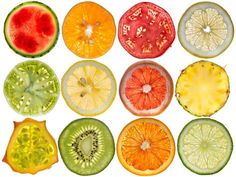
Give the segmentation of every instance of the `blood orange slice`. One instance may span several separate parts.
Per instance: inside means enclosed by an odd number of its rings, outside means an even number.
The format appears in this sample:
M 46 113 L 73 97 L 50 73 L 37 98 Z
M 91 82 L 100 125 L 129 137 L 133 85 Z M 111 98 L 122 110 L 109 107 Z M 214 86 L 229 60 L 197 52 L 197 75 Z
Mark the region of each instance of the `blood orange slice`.
M 35 57 L 39 57 L 49 52 L 53 48 L 57 41 L 59 31 L 59 27 L 57 18 L 55 14 L 49 6 L 39 2 L 33 1 L 31 2 L 26 2 L 19 5 L 12 10 L 7 17 L 5 21 L 4 28 L 4 32 L 5 38 L 9 46 L 17 53 L 25 57 L 29 57 L 31 58 Z
M 166 125 L 160 121 L 152 118 L 142 118 L 131 122 L 123 129 L 119 136 L 117 146 L 117 152 L 119 160 L 124 167 L 131 172 L 135 174 L 144 176 L 149 175 L 154 175 L 160 173 L 166 169 L 171 163 L 174 157 L 175 153 L 175 143 L 172 135 L 170 131 Z
M 99 57 L 103 55 L 112 47 L 115 37 L 116 29 L 114 20 L 112 14 L 103 7 L 93 2 L 87 1 L 85 2 L 81 2 L 76 5 L 69 11 L 64 20 L 62 32 L 64 41 L 68 49 L 78 56 L 84 58 L 95 58 Z
M 121 44 L 127 52 L 137 58 L 154 58 L 160 56 L 170 47 L 173 42 L 175 38 L 175 28 L 172 20 L 169 14 L 164 9 L 160 7 L 155 4 L 148 2 L 142 2 L 137 4 L 131 8 L 126 12 L 124 14 L 121 18 L 119 24 L 118 34 L 119 40 Z
M 169 104 L 172 98 L 173 94 L 173 82 L 171 77 L 167 71 L 160 65 L 154 62 L 150 61 L 141 61 L 143 62 L 138 62 L 130 66 L 126 71 L 121 81 L 119 91 L 121 100 L 127 109 L 131 112 L 136 115 L 145 116 L 157 115 L 164 111 Z

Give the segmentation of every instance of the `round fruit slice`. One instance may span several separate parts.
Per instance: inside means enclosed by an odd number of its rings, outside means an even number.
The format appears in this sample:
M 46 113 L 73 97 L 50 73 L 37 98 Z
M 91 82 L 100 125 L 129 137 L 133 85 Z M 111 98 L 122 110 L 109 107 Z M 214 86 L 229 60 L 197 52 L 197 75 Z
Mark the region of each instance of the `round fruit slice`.
M 123 129 L 119 136 L 117 144 L 117 152 L 119 160 L 124 167 L 131 172 L 135 174 L 144 176 L 149 175 L 154 175 L 160 173 L 166 169 L 171 163 L 174 157 L 175 153 L 175 144 L 174 140 L 170 131 L 166 125 L 160 121 L 152 118 L 142 118 L 131 122 Z
M 173 82 L 171 77 L 167 71 L 163 67 L 156 63 L 151 61 L 141 61 L 143 62 L 138 62 L 130 66 L 126 71 L 122 78 L 119 89 L 120 97 L 123 103 L 128 110 L 132 113 L 136 115 L 143 116 L 150 116 L 157 115 L 164 111 L 169 104 L 172 98 L 173 94 Z
M 10 106 L 16 111 L 21 114 L 26 115 L 33 115 L 44 114 L 48 112 L 53 108 L 57 101 L 59 96 L 59 82 L 53 70 L 49 66 L 42 62 L 36 60 L 32 61 L 23 62 L 15 66 L 8 75 L 5 81 L 4 86 L 4 93 L 7 100 Z
M 7 163 L 12 169 L 14 171 L 21 173 L 29 173 L 34 174 L 42 170 L 49 168 L 58 161 L 58 156 L 57 147 L 55 142 L 53 138 L 48 131 L 46 127 L 46 121 L 40 122 L 28 118 L 21 122 L 14 122 L 14 130 L 8 145 L 3 161 Z
M 109 68 L 102 64 L 94 61 L 88 60 L 78 62 L 71 66 L 68 70 L 64 75 L 62 79 L 62 93 L 65 100 L 68 106 L 73 110 L 79 114 L 88 116 L 97 115 L 102 113 L 108 109 L 112 103 L 115 97 L 116 93 L 116 82 L 114 77 L 112 73 Z
M 137 58 L 154 58 L 160 56 L 170 47 L 173 42 L 175 38 L 175 28 L 172 20 L 169 14 L 163 9 L 155 4 L 148 2 L 142 2 L 137 4 L 128 10 L 121 18 L 119 24 L 118 34 L 119 40 L 124 49 L 133 56 Z
M 72 122 L 64 129 L 59 138 L 59 143 L 58 141 L 60 153 L 63 160 L 68 169 L 77 174 L 82 175 L 91 175 L 99 173 L 107 167 L 113 158 L 114 154 L 114 142 L 113 137 L 108 127 L 102 122 L 98 120 L 91 118 L 82 118 L 84 119 L 79 119 Z
M 31 2 L 26 2 L 19 5 L 12 10 L 7 17 L 5 21 L 4 28 L 4 32 L 5 38 L 9 46 L 17 53 L 25 57 L 29 57 L 31 58 L 35 57 L 39 57 L 49 52 L 54 46 L 56 44 L 59 32 L 59 26 L 57 18 L 55 14 L 50 7 L 40 2 L 30 1 Z
M 207 118 L 200 118 L 202 119 L 197 119 L 190 122 L 184 127 L 179 136 L 178 141 L 178 152 L 181 159 L 184 165 L 189 169 L 194 172 L 198 174 L 207 175 L 216 173 L 223 169 L 229 160 L 233 149 L 233 143 L 230 135 L 228 131 L 224 125 L 214 120 Z
M 211 58 L 216 56 L 220 54 L 225 50 L 226 50 L 232 41 L 234 34 L 234 29 L 233 24 L 229 15 L 222 7 L 215 3 L 209 2 L 201 2 L 193 5 L 189 8 L 186 11 L 183 15 L 179 23 L 178 34 L 181 45 L 189 52 L 194 55 L 199 57 L 206 58 Z
M 99 57 L 103 55 L 112 47 L 115 37 L 116 29 L 114 20 L 112 15 L 106 9 L 99 5 L 93 2 L 85 1 L 87 2 L 81 2 L 76 5 L 69 11 L 64 20 L 62 32 L 65 43 L 68 49 L 78 56 L 84 58 L 95 58 Z
M 229 79 L 227 74 L 225 70 L 220 66 L 214 63 L 206 61 L 200 61 L 190 65 L 182 71 L 177 81 L 176 88 L 176 96 L 181 106 L 187 111 L 196 116 L 210 116 L 222 108 L 225 104 L 228 98 L 230 91 Z

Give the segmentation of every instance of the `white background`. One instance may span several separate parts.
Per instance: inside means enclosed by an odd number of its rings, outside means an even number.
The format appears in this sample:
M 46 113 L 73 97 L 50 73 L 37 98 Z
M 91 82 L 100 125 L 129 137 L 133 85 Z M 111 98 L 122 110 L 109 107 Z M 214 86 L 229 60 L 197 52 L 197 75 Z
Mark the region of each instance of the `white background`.
M 3 84 L 6 77 L 10 70 L 17 64 L 24 61 L 29 60 L 16 54 L 10 49 L 5 41 L 3 33 L 1 31 L 0 36 L 0 116 L 0 158 L 3 157 L 11 134 L 13 130 L 13 121 L 22 121 L 25 117 L 13 111 L 7 103 L 3 94 Z M 230 79 L 231 92 L 227 103 L 220 111 L 211 117 L 223 123 L 228 129 L 236 144 L 236 117 L 235 113 L 236 103 L 236 57 L 235 53 L 236 43 L 234 39 L 231 45 L 223 54 L 215 58 L 211 59 L 211 61 L 225 67 Z M 172 47 L 162 56 L 153 60 L 165 67 L 171 75 L 175 84 L 181 70 L 190 64 L 201 59 L 191 55 L 183 49 L 176 37 Z M 39 120 L 46 120 L 48 129 L 57 142 L 60 133 L 67 124 L 76 119 L 81 118 L 81 116 L 72 111 L 65 103 L 61 95 L 59 101 L 51 112 L 45 115 L 32 118 Z M 64 73 L 73 63 L 82 59 L 69 52 L 64 43 L 60 32 L 58 43 L 52 51 L 39 59 L 52 67 L 60 80 Z M 115 100 L 110 108 L 104 114 L 95 117 L 106 123 L 112 132 L 116 143 L 120 130 L 128 123 L 134 119 L 138 118 L 127 111 L 121 102 L 117 93 Z M 104 63 L 112 70 L 116 78 L 118 86 L 123 73 L 130 64 L 140 61 L 129 55 L 121 46 L 116 36 L 115 43 L 110 51 L 105 55 L 97 59 L 97 61 Z M 165 123 L 170 129 L 176 141 L 180 132 L 185 124 L 196 117 L 184 111 L 174 96 L 168 108 L 160 115 L 155 117 Z M 155 3 L 167 10 L 172 17 L 176 28 L 180 18 L 186 9 L 194 3 L 198 2 L 198 0 L 169 0 L 157 1 L 151 0 Z M 132 6 L 141 1 L 137 0 L 93 0 L 107 9 L 113 14 L 117 26 L 121 15 Z M 54 10 L 58 17 L 61 28 L 65 16 L 71 7 L 79 2 L 79 0 L 41 0 Z M 198 176 L 187 169 L 183 166 L 177 153 L 177 151 L 174 160 L 167 170 L 157 176 L 168 177 L 172 176 L 179 177 L 190 177 Z M 135 176 L 123 168 L 119 162 L 116 153 L 114 158 L 108 167 L 103 171 L 95 176 L 98 177 L 119 176 L 131 177 Z M 59 162 L 54 165 L 48 170 L 39 172 L 34 176 L 43 177 L 49 176 L 64 177 L 76 177 L 77 175 L 72 173 L 66 168 L 59 155 Z M 16 0 L 0 0 L 0 32 L 3 28 L 4 20 L 13 7 L 24 1 Z M 229 162 L 223 170 L 213 176 L 217 177 L 224 176 L 232 176 L 236 166 L 236 152 L 234 151 Z M 235 0 L 214 0 L 219 4 L 226 9 L 231 16 L 232 20 L 236 24 Z M 31 175 L 22 175 L 12 171 L 6 163 L 0 162 L 0 176 L 4 177 L 33 176 Z

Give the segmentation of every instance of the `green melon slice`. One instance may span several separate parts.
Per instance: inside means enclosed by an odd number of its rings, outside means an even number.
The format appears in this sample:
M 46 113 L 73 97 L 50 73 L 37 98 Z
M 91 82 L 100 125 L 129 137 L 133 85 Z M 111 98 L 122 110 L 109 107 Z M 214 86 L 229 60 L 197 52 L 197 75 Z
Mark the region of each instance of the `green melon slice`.
M 44 114 L 51 110 L 57 102 L 59 95 L 59 82 L 53 70 L 49 66 L 42 62 L 36 60 L 32 61 L 23 62 L 15 66 L 10 72 L 7 77 L 5 81 L 4 88 L 4 93 L 7 100 L 10 106 L 17 112 L 23 115 L 33 115 Z
M 33 1 L 31 2 L 26 2 L 19 5 L 14 8 L 8 15 L 5 21 L 4 28 L 4 32 L 5 38 L 10 48 L 11 48 L 17 53 L 25 57 L 33 58 L 35 57 L 39 57 L 49 52 L 55 45 L 57 41 L 59 32 L 59 27 L 58 20 L 55 14 L 49 6 L 39 2 Z
M 198 174 L 205 175 L 213 174 L 219 172 L 226 165 L 230 158 L 233 148 L 233 143 L 230 134 L 224 125 L 214 120 L 207 118 L 200 118 L 202 119 L 197 119 L 190 122 L 184 127 L 179 136 L 178 141 L 178 152 L 182 162 L 189 169 L 194 172 Z

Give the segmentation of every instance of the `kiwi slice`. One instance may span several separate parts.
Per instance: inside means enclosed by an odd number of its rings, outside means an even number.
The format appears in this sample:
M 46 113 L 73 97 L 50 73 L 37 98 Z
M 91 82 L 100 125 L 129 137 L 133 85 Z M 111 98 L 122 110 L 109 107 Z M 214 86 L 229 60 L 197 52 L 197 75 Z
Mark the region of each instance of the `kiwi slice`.
M 51 110 L 57 102 L 59 95 L 59 82 L 55 73 L 49 66 L 42 62 L 35 60 L 33 61 L 28 61 L 20 63 L 13 68 L 8 75 L 5 81 L 4 86 L 4 93 L 7 101 L 12 108 L 17 112 L 23 115 L 33 115 L 44 114 Z
M 79 119 L 72 122 L 63 130 L 59 138 L 58 145 L 59 143 L 59 150 L 62 158 L 64 162 L 68 169 L 77 174 L 82 175 L 91 175 L 99 173 L 107 167 L 113 158 L 114 154 L 114 140 L 112 135 L 108 127 L 102 122 L 98 120 L 91 118 L 82 118 L 84 119 Z

